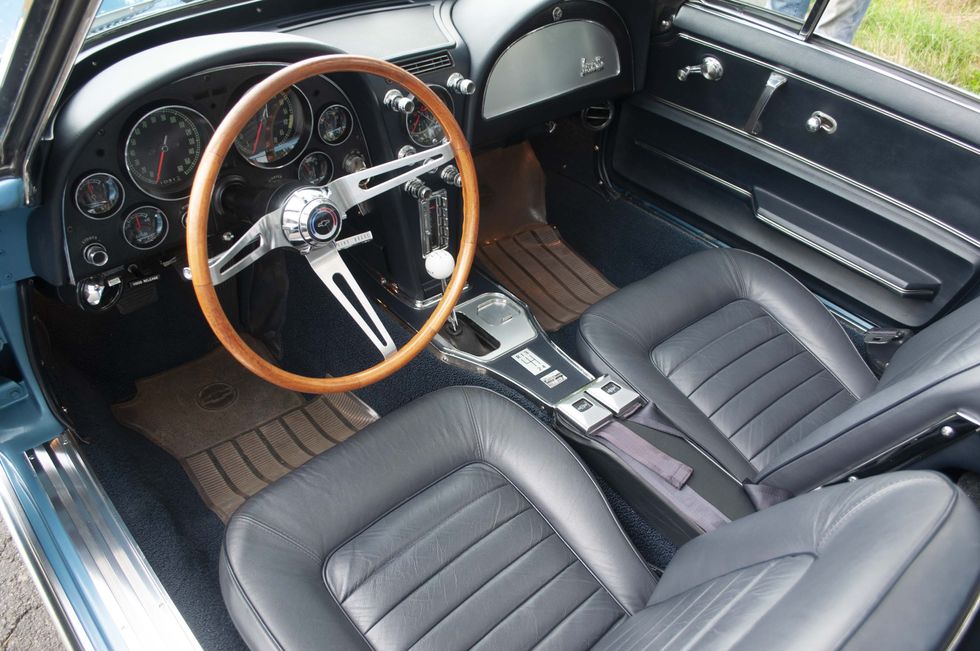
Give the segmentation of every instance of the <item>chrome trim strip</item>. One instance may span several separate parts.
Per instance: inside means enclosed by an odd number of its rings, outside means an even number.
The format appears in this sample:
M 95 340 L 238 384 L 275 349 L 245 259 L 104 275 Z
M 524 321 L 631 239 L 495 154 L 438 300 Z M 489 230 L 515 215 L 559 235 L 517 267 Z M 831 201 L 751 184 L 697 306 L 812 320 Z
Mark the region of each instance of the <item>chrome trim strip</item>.
M 858 316 L 848 311 L 836 304 L 816 294 L 817 299 L 839 320 L 843 321 L 858 331 L 863 334 L 877 327 L 877 325 Z
M 679 37 L 684 40 L 715 49 L 731 56 L 742 59 L 780 74 L 805 83 L 826 92 L 837 96 L 924 132 L 931 136 L 939 138 L 964 149 L 976 155 L 980 155 L 980 148 L 965 142 L 892 112 L 886 109 L 825 85 L 810 78 L 787 70 L 786 69 L 706 40 L 680 32 Z
M 634 144 L 640 148 L 659 157 L 663 158 L 722 186 L 729 190 L 746 198 L 751 199 L 753 195 L 751 191 L 728 181 L 696 166 L 680 159 L 640 140 L 635 139 Z
M 116 628 L 107 632 L 123 641 L 128 648 L 169 650 L 174 649 L 201 650 L 200 646 L 125 526 L 120 517 L 69 436 L 63 435 L 29 452 L 28 459 L 83 565 L 94 588 L 92 596 L 100 601 L 109 621 Z
M 651 97 L 650 101 L 654 102 L 710 123 L 791 158 L 812 168 L 835 178 L 894 206 L 920 218 L 942 229 L 976 248 L 980 249 L 980 240 L 968 235 L 933 216 L 851 178 L 823 166 L 797 154 L 741 130 L 711 117 L 661 98 Z
M 767 217 L 757 210 L 755 216 L 759 221 L 815 251 L 830 258 L 836 262 L 879 284 L 902 297 L 919 296 L 931 296 L 935 293 L 930 290 L 911 290 L 900 287 L 870 270 L 844 257 L 799 233 Z
M 947 645 L 943 648 L 948 651 L 952 651 L 960 647 L 970 629 L 972 624 L 980 612 L 980 593 L 978 593 L 971 606 L 964 615 L 960 624 Z
M 963 90 L 957 87 L 910 69 L 903 68 L 905 71 L 939 86 L 948 91 L 963 98 L 949 96 L 895 73 L 878 63 L 865 60 L 826 46 L 817 41 L 810 40 L 805 42 L 811 47 L 820 51 L 917 89 L 976 113 L 980 113 L 980 106 L 962 100 L 973 99 L 965 95 Z M 737 12 L 725 5 L 710 3 L 705 0 L 693 0 L 686 3 L 685 7 L 756 28 L 775 36 L 796 43 L 803 42 L 798 33 L 782 31 L 776 25 L 743 13 Z M 880 61 L 885 64 L 890 64 L 885 60 Z

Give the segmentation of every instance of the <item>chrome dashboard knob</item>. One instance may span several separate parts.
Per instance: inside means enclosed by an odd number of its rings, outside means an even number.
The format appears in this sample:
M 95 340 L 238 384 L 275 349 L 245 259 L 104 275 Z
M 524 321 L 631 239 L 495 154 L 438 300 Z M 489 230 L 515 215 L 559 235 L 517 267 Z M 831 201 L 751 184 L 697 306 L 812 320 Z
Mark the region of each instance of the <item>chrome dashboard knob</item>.
M 462 179 L 459 171 L 454 165 L 448 165 L 440 172 L 440 179 L 447 185 L 461 188 L 462 184 Z
M 85 246 L 82 253 L 85 261 L 94 266 L 100 267 L 104 266 L 108 263 L 109 257 L 106 249 L 104 245 L 95 241 Z
M 476 86 L 475 82 L 459 73 L 453 73 L 447 80 L 446 84 L 449 90 L 461 95 L 470 95 L 474 94 L 476 90 Z
M 383 102 L 385 106 L 398 113 L 407 115 L 415 111 L 415 102 L 411 97 L 405 96 L 400 90 L 392 89 L 387 92 L 384 97 Z
M 359 152 L 353 151 L 343 159 L 343 168 L 348 173 L 358 172 L 367 168 L 366 162 L 363 156 Z

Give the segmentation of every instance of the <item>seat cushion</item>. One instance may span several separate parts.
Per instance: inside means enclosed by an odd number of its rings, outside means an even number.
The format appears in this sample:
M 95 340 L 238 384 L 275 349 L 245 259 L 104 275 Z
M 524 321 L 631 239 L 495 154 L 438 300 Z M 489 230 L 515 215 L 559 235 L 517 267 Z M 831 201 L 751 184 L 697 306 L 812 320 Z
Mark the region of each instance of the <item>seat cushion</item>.
M 689 256 L 597 303 L 582 316 L 579 331 L 579 349 L 587 364 L 597 373 L 613 373 L 655 404 L 687 434 L 739 478 L 751 478 L 772 459 L 872 391 L 877 381 L 839 324 L 810 292 L 780 268 L 757 256 L 733 249 L 714 249 Z
M 729 524 L 684 546 L 673 559 L 645 610 L 619 624 L 604 637 L 597 649 L 939 649 L 950 639 L 975 600 L 980 583 L 980 515 L 974 504 L 942 475 L 924 472 L 902 472 L 818 490 Z
M 236 625 L 251 649 L 368 648 L 529 648 L 540 642 L 556 648 L 586 649 L 622 618 L 645 607 L 656 581 L 627 539 L 589 473 L 556 435 L 513 403 L 484 389 L 467 388 L 438 391 L 382 419 L 345 443 L 316 458 L 249 500 L 231 519 L 226 532 L 221 565 L 222 590 Z

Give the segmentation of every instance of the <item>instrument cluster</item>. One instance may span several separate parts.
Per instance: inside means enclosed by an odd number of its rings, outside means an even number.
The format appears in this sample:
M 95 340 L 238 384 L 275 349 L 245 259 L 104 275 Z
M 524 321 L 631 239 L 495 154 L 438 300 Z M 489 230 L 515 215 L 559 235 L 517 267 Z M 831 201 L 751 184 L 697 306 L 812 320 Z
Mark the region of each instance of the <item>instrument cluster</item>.
M 104 125 L 74 163 L 75 174 L 64 200 L 65 236 L 73 281 L 91 276 L 132 275 L 135 265 L 146 262 L 172 264 L 184 242 L 188 196 L 203 152 L 214 132 L 214 128 L 240 97 L 258 81 L 279 68 L 276 64 L 235 65 L 206 71 L 170 84 Z M 226 159 L 216 188 L 229 181 L 257 189 L 275 189 L 290 181 L 319 186 L 338 176 L 370 165 L 366 144 L 352 104 L 340 87 L 326 77 L 313 77 L 283 91 L 263 106 L 240 133 Z M 224 220 L 254 220 L 257 215 L 224 215 Z

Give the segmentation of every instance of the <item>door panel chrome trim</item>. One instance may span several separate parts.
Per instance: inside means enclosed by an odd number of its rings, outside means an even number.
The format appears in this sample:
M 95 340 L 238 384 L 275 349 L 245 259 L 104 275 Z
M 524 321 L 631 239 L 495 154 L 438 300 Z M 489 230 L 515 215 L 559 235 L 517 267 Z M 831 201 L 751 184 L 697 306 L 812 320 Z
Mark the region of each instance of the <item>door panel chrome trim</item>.
M 931 297 L 935 293 L 931 290 L 911 290 L 903 288 L 891 282 L 872 271 L 842 256 L 799 233 L 778 223 L 756 210 L 755 217 L 761 222 L 792 239 L 869 279 L 902 297 L 915 297 L 924 296 Z
M 63 435 L 28 452 L 27 458 L 73 546 L 93 588 L 90 598 L 97 600 L 108 621 L 100 622 L 116 629 L 106 632 L 121 640 L 129 648 L 170 650 L 175 649 L 201 650 L 200 646 L 93 474 L 69 435 Z
M 786 156 L 794 160 L 856 188 L 936 226 L 976 248 L 980 250 L 980 240 L 969 235 L 929 214 L 924 212 L 882 192 L 799 155 L 760 138 L 747 133 L 741 129 L 727 124 L 716 119 L 670 101 L 651 96 L 648 100 L 707 122 Z
M 891 71 L 886 66 L 891 64 L 883 58 L 879 63 L 865 60 L 834 48 L 829 48 L 818 41 L 803 41 L 797 33 L 778 29 L 778 25 L 733 10 L 725 5 L 709 3 L 704 0 L 691 0 L 684 7 L 755 28 L 777 37 L 797 44 L 805 42 L 810 47 L 828 55 L 833 56 L 877 74 L 880 74 L 903 84 L 957 105 L 972 112 L 980 114 L 980 106 L 968 101 L 974 98 L 964 94 L 963 90 L 957 87 L 910 69 L 902 69 L 909 73 L 941 87 L 955 96 L 950 96 Z
M 980 148 L 938 131 L 913 120 L 903 117 L 884 108 L 825 85 L 812 79 L 765 61 L 730 49 L 722 45 L 684 33 L 679 33 L 680 38 L 706 47 L 710 47 L 731 56 L 747 61 L 781 75 L 797 80 L 890 118 L 922 131 L 933 137 L 939 138 L 964 149 L 980 157 Z
M 678 158 L 658 148 L 648 144 L 635 138 L 634 144 L 640 148 L 646 151 L 671 162 L 705 178 L 745 198 L 751 199 L 753 195 L 751 191 L 728 181 L 718 176 L 692 164 Z

